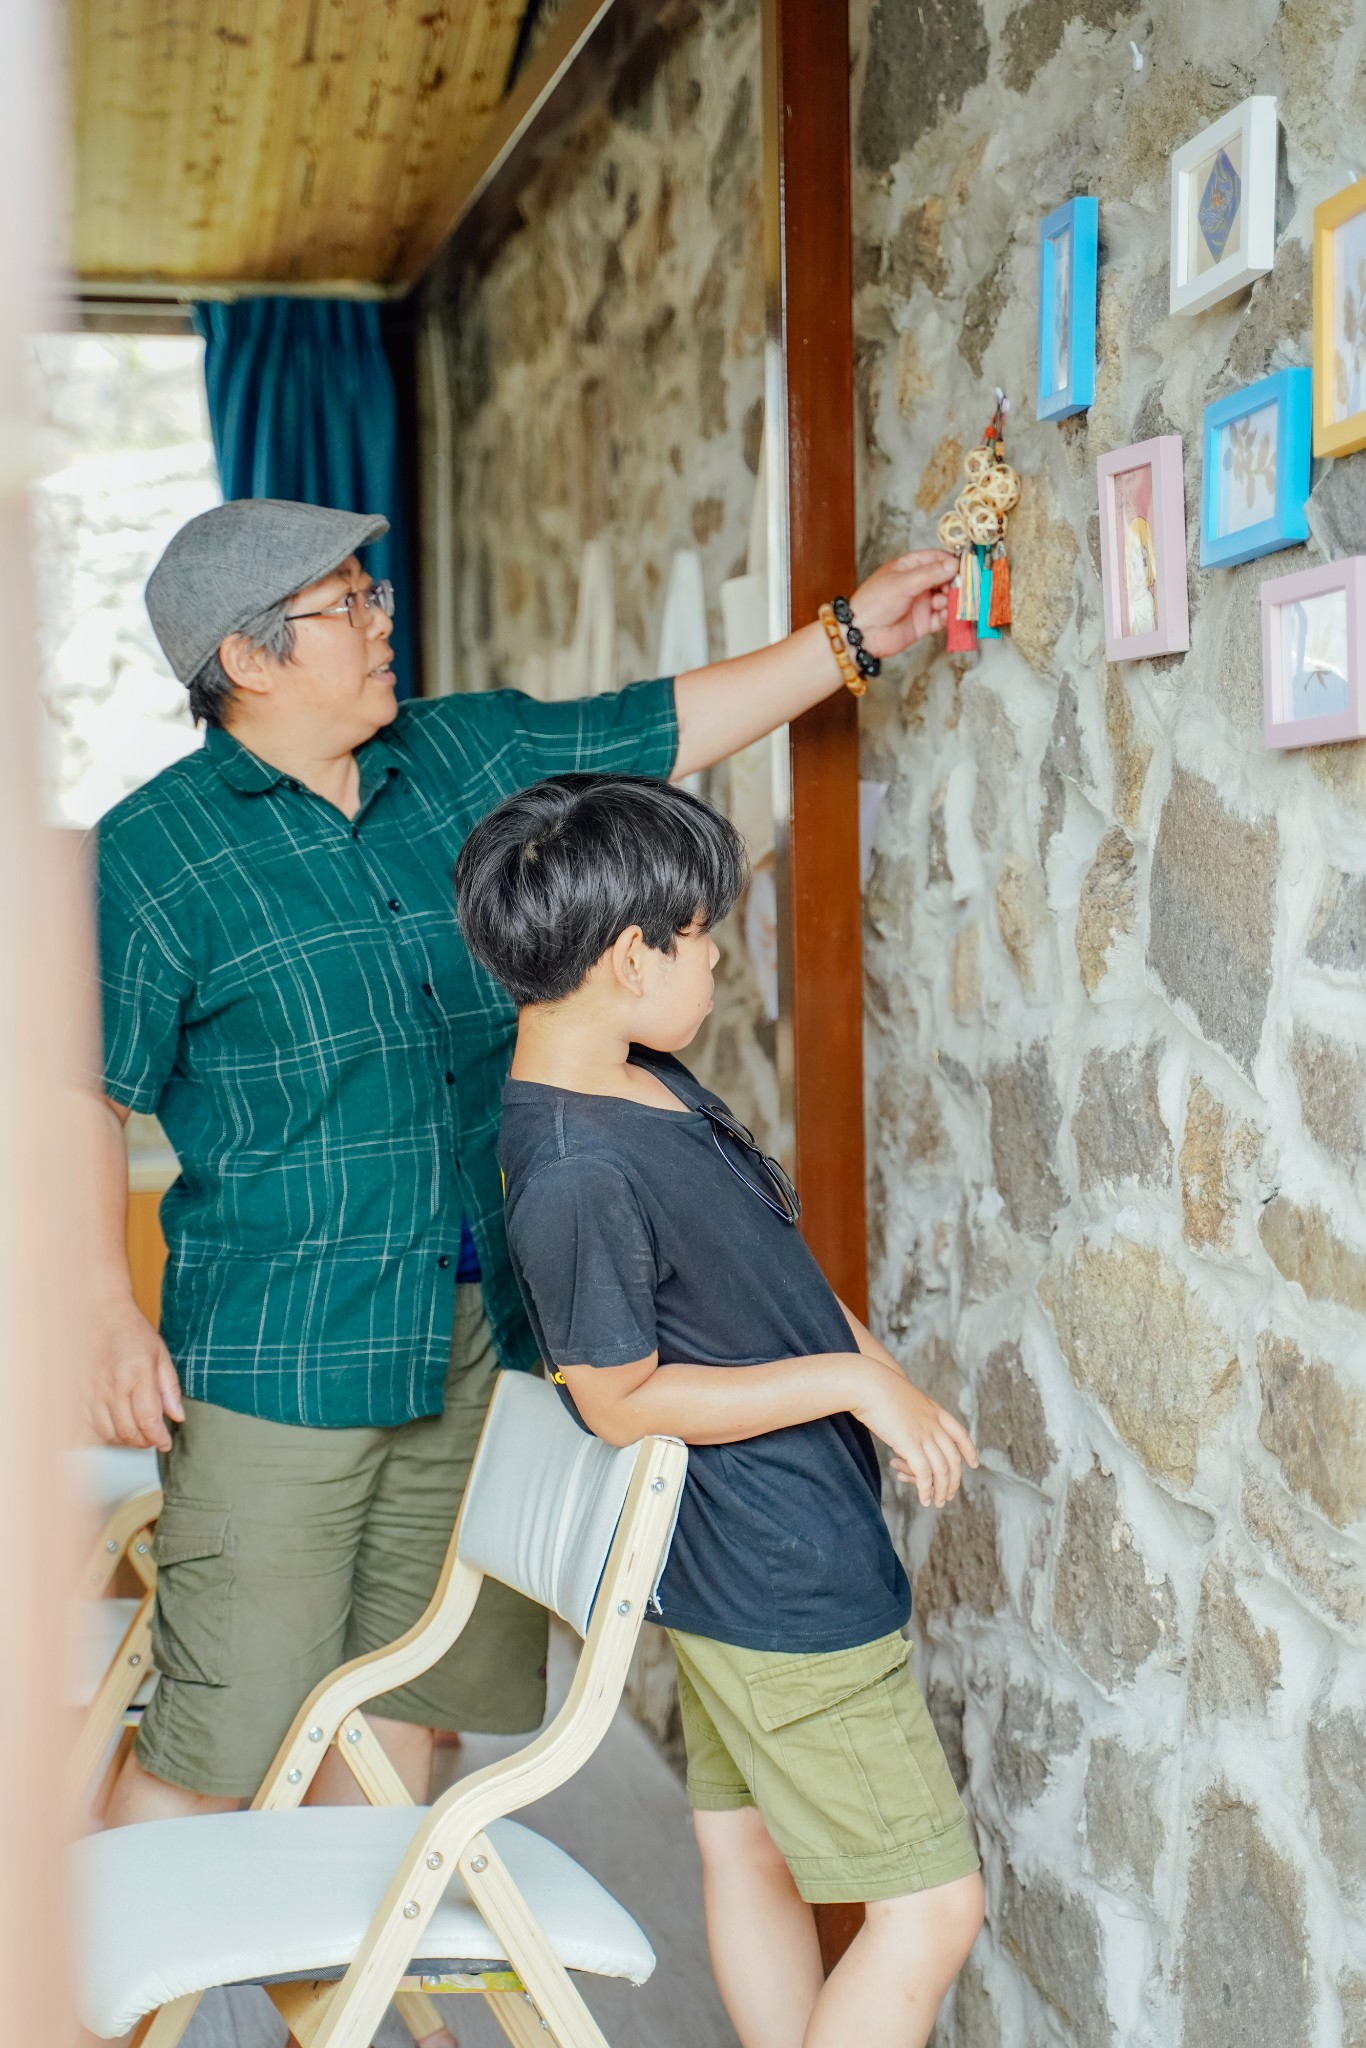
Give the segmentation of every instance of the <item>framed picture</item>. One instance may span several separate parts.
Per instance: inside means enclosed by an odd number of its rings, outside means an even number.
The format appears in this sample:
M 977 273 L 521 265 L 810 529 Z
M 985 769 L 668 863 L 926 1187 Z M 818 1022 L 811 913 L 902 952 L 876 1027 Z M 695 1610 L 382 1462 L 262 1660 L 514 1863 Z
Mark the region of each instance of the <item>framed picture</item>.
M 1111 660 L 1143 659 L 1170 652 L 1184 652 L 1189 646 L 1182 446 L 1179 435 L 1166 435 L 1113 452 L 1098 461 L 1106 656 Z
M 1363 686 L 1363 631 L 1366 625 L 1366 557 L 1356 556 L 1264 583 L 1261 590 L 1263 647 L 1264 735 L 1268 747 L 1288 748 L 1359 739 L 1366 735 L 1366 690 Z
M 1334 457 L 1366 447 L 1366 179 L 1361 180 L 1315 208 L 1313 246 L 1313 307 L 1315 394 L 1313 429 L 1313 453 Z
M 1170 312 L 1195 313 L 1209 308 L 1273 269 L 1275 239 L 1275 196 L 1278 138 L 1276 98 L 1260 94 L 1250 98 L 1174 152 L 1171 162 L 1171 225 Z
M 1095 392 L 1098 224 L 1099 206 L 1094 196 L 1072 199 L 1045 218 L 1040 229 L 1038 419 L 1061 419 L 1081 412 L 1092 404 Z
M 1308 537 L 1306 502 L 1310 488 L 1312 375 L 1307 368 L 1287 368 L 1206 406 L 1204 414 L 1201 543 L 1202 567 L 1232 566 L 1300 542 Z

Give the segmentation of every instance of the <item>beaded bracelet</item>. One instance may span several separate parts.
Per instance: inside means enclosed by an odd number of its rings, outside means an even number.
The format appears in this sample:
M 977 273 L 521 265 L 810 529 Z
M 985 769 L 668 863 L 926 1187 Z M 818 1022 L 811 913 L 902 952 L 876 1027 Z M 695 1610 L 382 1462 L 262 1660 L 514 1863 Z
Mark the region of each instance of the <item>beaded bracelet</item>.
M 864 646 L 864 636 L 854 622 L 852 608 L 846 598 L 836 597 L 831 608 L 835 618 L 844 630 L 844 637 L 853 654 L 860 676 L 867 680 L 874 679 L 881 674 L 881 660 L 869 653 Z
M 819 608 L 818 616 L 826 632 L 830 646 L 845 685 L 853 695 L 860 696 L 866 692 L 866 682 L 847 646 L 833 607 L 828 603 Z

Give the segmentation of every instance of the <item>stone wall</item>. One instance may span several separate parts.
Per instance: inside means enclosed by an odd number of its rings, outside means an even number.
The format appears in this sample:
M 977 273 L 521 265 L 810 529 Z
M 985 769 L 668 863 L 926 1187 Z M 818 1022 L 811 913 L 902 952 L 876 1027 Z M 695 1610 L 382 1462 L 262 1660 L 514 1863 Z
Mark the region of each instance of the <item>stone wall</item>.
M 1264 577 L 1366 546 L 1366 455 L 1316 470 L 1313 546 L 1226 573 L 1197 567 L 1203 403 L 1283 364 L 1309 362 L 1311 209 L 1366 165 L 1366 19 L 1339 0 L 1125 6 L 1121 0 L 876 0 L 855 10 L 856 253 L 861 515 L 867 560 L 932 533 L 1001 384 L 1013 395 L 1008 450 L 1026 485 L 1012 533 L 1015 632 L 973 659 L 929 649 L 867 700 L 864 774 L 888 783 L 867 896 L 868 1087 L 874 1319 L 919 1379 L 966 1414 L 982 1448 L 982 1470 L 947 1514 L 893 1509 L 916 1589 L 923 1676 L 982 1838 L 991 1920 L 940 2033 L 953 2048 L 1057 2042 L 1222 2048 L 1366 2042 L 1366 1556 L 1366 746 L 1277 755 L 1261 746 L 1258 586 Z M 1278 94 L 1284 134 L 1275 272 L 1199 319 L 1167 316 L 1169 151 L 1251 92 Z M 1184 437 L 1193 632 L 1189 656 L 1112 666 L 1103 658 L 1095 459 L 1123 443 L 1174 430 Z M 1101 199 L 1100 371 L 1091 413 L 1054 427 L 1034 423 L 1037 226 L 1043 213 L 1082 191 Z
M 925 649 L 865 699 L 865 777 L 888 784 L 866 894 L 872 1319 L 919 1381 L 968 1417 L 983 1457 L 961 1503 L 937 1518 L 892 1498 L 893 1525 L 916 1582 L 918 1668 L 980 1831 L 990 1922 L 939 2031 L 942 2047 L 1366 2048 L 1366 1556 L 1366 747 L 1277 756 L 1261 748 L 1257 588 L 1263 576 L 1366 545 L 1366 454 L 1322 469 L 1314 490 L 1315 547 L 1230 573 L 1198 570 L 1199 422 L 1205 400 L 1309 353 L 1311 208 L 1366 166 L 1366 36 L 1344 0 L 1149 0 L 854 0 L 855 255 L 861 517 L 866 561 L 931 535 L 1000 382 L 1013 394 L 1009 450 L 1027 485 L 1012 531 L 1017 626 L 975 660 Z M 567 146 L 529 202 L 527 227 L 449 310 L 458 399 L 460 639 L 473 686 L 517 680 L 527 657 L 569 639 L 581 547 L 608 533 L 616 559 L 621 677 L 649 672 L 672 548 L 700 547 L 710 594 L 743 564 L 760 397 L 757 14 L 738 0 L 677 16 L 606 111 Z M 1195 320 L 1166 315 L 1169 150 L 1251 91 L 1278 93 L 1285 135 L 1276 271 L 1245 296 Z M 1110 667 L 1102 654 L 1095 474 L 1098 453 L 1167 430 L 1185 441 L 1193 640 L 1188 657 Z M 1084 190 L 1102 200 L 1101 375 L 1091 414 L 1054 428 L 1033 424 L 1037 226 L 1043 212 Z M 764 1049 L 747 961 L 728 936 L 721 1005 L 700 1057 L 720 1087 L 763 1108 Z M 634 1695 L 650 1725 L 669 1730 L 668 1671 L 651 1664 Z

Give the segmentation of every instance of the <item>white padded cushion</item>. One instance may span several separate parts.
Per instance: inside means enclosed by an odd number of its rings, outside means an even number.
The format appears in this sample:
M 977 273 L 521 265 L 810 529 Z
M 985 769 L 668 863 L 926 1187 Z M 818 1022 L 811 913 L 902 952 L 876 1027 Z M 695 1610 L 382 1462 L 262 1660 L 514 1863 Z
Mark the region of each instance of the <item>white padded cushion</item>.
M 141 1603 L 132 1598 L 77 1602 L 73 1668 L 67 1703 L 80 1709 L 89 1706 Z M 134 1698 L 136 1702 L 146 1702 L 156 1681 L 148 1653 L 143 1651 L 143 1667 L 145 1676 Z
M 124 1500 L 135 1494 L 160 1488 L 157 1454 L 153 1451 L 99 1445 L 81 1447 L 67 1452 L 67 1468 L 80 1501 L 103 1520 Z
M 75 1847 L 80 2020 L 99 2039 L 116 2038 L 152 2009 L 190 1991 L 299 1973 L 323 1975 L 350 1963 L 425 1808 L 319 1808 L 196 1817 L 135 1825 L 92 1836 Z M 500 1820 L 487 1830 L 565 1967 L 643 1984 L 654 1970 L 654 1950 L 629 1914 L 563 1850 L 518 1823 Z M 415 1960 L 505 1962 L 499 1945 L 456 1876 L 422 1936 Z
M 459 1548 L 461 1559 L 547 1606 L 583 1636 L 641 1447 L 612 1448 L 578 1426 L 551 1385 L 526 1373 L 501 1373 L 464 1499 Z

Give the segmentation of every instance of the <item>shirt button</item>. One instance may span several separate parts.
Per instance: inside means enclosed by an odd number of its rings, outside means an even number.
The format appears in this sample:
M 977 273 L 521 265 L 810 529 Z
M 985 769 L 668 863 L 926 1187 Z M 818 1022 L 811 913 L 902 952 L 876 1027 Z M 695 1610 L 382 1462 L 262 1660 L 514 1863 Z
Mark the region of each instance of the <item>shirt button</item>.
M 360 839 L 360 828 L 357 826 L 353 826 L 351 830 L 351 835 L 354 841 Z
M 451 1086 L 455 1085 L 456 1081 L 456 1074 L 448 1069 L 445 1073 L 444 1078 L 446 1085 Z
M 295 793 L 299 792 L 301 785 L 297 779 L 291 778 L 288 781 L 288 788 Z
M 449 1256 L 443 1254 L 438 1257 L 437 1261 L 438 1267 L 444 1270 L 450 1267 L 451 1261 Z
M 433 993 L 433 986 L 428 982 L 424 982 L 421 986 L 421 992 L 428 997 L 432 997 Z
M 396 898 L 392 898 L 388 900 L 388 906 L 391 911 L 397 912 L 400 908 L 400 900 Z

